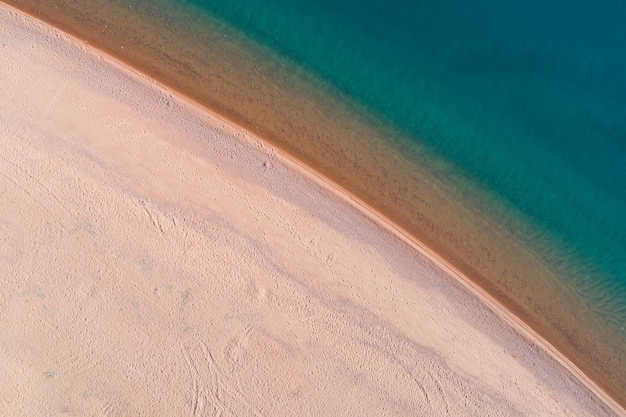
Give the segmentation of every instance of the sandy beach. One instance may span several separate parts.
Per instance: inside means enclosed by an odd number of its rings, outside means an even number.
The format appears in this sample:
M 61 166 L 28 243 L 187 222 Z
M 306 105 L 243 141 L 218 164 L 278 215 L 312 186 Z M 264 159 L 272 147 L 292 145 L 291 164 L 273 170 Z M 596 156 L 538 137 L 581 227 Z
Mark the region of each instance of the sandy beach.
M 0 370 L 0 414 L 10 416 L 91 415 L 121 416 L 314 415 L 612 416 L 626 414 L 562 356 L 442 260 L 355 199 L 256 137 L 69 36 L 0 4 L 0 277 Z

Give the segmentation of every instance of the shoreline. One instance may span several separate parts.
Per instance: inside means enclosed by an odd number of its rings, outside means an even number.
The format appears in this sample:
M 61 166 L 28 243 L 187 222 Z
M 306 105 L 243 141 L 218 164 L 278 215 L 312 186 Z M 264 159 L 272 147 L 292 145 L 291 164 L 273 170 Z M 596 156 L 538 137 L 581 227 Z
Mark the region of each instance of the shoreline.
M 264 146 L 274 151 L 281 161 L 325 189 L 330 190 L 335 197 L 349 203 L 375 222 L 412 247 L 460 283 L 463 287 L 520 334 L 520 336 L 537 343 L 559 363 L 575 376 L 591 391 L 617 414 L 626 416 L 626 411 L 621 407 L 593 381 L 589 378 L 566 357 L 540 336 L 529 326 L 451 264 L 384 215 L 352 194 L 342 186 L 312 169 L 275 145 L 256 135 L 233 121 L 226 118 L 179 92 L 162 84 L 157 80 L 131 67 L 113 56 L 86 43 L 82 43 L 71 35 L 65 34 L 70 42 L 89 53 L 102 57 L 108 64 L 113 66 L 123 73 L 130 74 L 148 84 L 152 84 L 165 91 L 169 91 L 174 99 L 200 113 L 205 113 L 227 125 L 264 144 Z M 0 7 L 8 9 L 48 26 L 48 24 L 2 3 Z M 60 30 L 50 26 L 55 32 Z
M 590 301 L 567 281 L 571 270 L 559 270 L 559 263 L 570 259 L 557 246 L 554 259 L 541 258 L 548 241 L 529 246 L 542 231 L 509 210 L 507 205 L 469 181 L 446 162 L 438 160 L 425 149 L 409 146 L 397 132 L 323 82 L 274 55 L 266 48 L 251 42 L 242 34 L 199 13 L 193 14 L 177 7 L 164 10 L 146 4 L 131 11 L 118 0 L 105 6 L 94 0 L 81 0 L 79 7 L 67 0 L 52 4 L 15 0 L 17 4 L 79 39 L 84 40 L 175 90 L 183 92 L 204 107 L 214 110 L 278 147 L 356 195 L 441 255 L 556 347 L 622 404 L 626 404 L 626 374 L 622 360 L 626 354 L 623 334 L 606 322 Z

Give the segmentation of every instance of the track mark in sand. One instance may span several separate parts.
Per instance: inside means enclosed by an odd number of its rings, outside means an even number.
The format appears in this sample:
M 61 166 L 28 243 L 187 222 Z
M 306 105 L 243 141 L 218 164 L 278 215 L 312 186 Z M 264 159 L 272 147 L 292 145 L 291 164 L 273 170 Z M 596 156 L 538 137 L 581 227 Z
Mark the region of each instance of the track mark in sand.
M 428 376 L 435 390 L 434 392 L 436 395 L 432 395 L 433 401 L 428 401 L 432 408 L 434 404 L 433 410 L 438 413 L 440 413 L 445 410 L 445 414 L 439 414 L 442 415 L 450 415 L 450 406 L 443 388 L 437 377 L 432 374 L 431 372 L 426 369 L 424 369 L 425 374 Z
M 35 202 L 39 204 L 45 211 L 51 215 L 52 213 L 51 212 L 46 205 L 41 202 L 36 196 L 34 196 L 30 190 L 22 185 L 11 177 L 1 172 L 0 171 L 0 176 L 4 178 L 9 182 L 11 183 L 17 188 L 22 191 L 31 199 Z
M 201 345 L 203 353 L 207 363 L 211 369 L 213 373 L 219 373 L 222 378 L 215 378 L 219 382 L 218 386 L 223 397 L 230 397 L 237 410 L 241 410 L 242 408 L 248 411 L 248 416 L 250 411 L 256 416 L 263 416 L 257 406 L 254 406 L 239 389 L 235 387 L 234 389 L 228 384 L 223 384 L 224 376 L 220 370 L 213 356 L 204 342 Z M 248 326 L 244 332 L 246 339 L 253 330 L 253 326 Z
M 128 405 L 122 400 L 118 398 L 113 399 L 105 402 L 102 407 L 101 411 L 101 415 L 104 417 L 115 416 L 119 416 L 126 415 L 126 411 L 128 410 Z
M 418 376 L 405 367 L 403 366 L 404 369 L 407 373 L 409 377 L 416 385 L 424 400 L 425 404 L 430 404 L 430 397 L 427 390 L 426 389 L 425 385 Z
M 254 328 L 254 325 L 247 325 L 241 334 L 231 339 L 224 350 L 224 355 L 228 360 L 230 364 L 236 368 L 240 368 L 240 358 L 241 354 L 245 351 L 245 347 Z
M 7 173 L 0 172 L 0 174 L 23 191 L 30 197 L 44 207 L 46 211 L 50 212 L 46 204 L 44 204 L 35 196 L 33 190 L 22 185 L 30 181 L 36 184 L 34 188 L 38 188 L 42 194 L 46 194 L 56 201 L 66 212 L 68 209 L 58 196 L 42 183 L 38 178 L 31 174 L 20 165 L 9 158 L 0 155 L 0 158 L 9 165 L 15 169 L 15 175 L 12 176 Z M 15 178 L 13 177 L 21 176 L 27 180 L 25 181 L 21 181 Z
M 201 342 L 193 348 L 182 347 L 182 352 L 192 381 L 190 407 L 193 416 L 220 416 L 224 415 L 231 416 L 242 415 L 243 410 L 248 415 L 262 416 L 261 412 L 243 395 L 239 389 L 230 386 L 229 379 L 220 369 L 211 351 L 205 343 Z
M 147 207 L 147 203 L 143 200 L 139 203 L 147 214 L 150 221 L 155 228 L 159 230 L 161 234 L 165 234 L 165 232 L 159 220 L 158 215 L 159 214 L 153 214 L 151 210 Z
M 423 405 L 430 409 L 433 415 L 449 416 L 451 412 L 448 396 L 445 391 L 439 380 L 439 372 L 436 368 L 434 372 L 426 368 L 433 366 L 432 363 L 424 366 L 418 366 L 412 370 L 405 366 L 401 365 L 410 380 L 412 380 L 416 387 L 416 393 L 419 392 Z
M 183 346 L 182 350 L 183 356 L 187 365 L 187 369 L 190 375 L 192 384 L 190 406 L 193 416 L 203 416 L 207 415 L 216 416 L 221 416 L 224 412 L 224 408 L 219 400 L 216 389 L 217 383 L 217 374 L 212 374 L 204 368 L 199 368 L 197 362 L 192 356 L 192 352 L 187 348 Z

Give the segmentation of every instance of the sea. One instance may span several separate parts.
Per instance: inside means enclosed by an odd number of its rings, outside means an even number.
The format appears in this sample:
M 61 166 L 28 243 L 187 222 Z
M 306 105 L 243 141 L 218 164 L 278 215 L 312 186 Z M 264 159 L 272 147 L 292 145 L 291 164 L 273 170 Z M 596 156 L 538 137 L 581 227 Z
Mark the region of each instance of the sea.
M 522 2 L 510 0 L 341 0 L 200 0 L 110 1 L 108 6 L 89 0 L 58 2 L 64 14 L 73 15 L 75 22 L 54 15 L 54 10 L 33 2 L 16 0 L 7 2 L 75 33 L 141 69 L 153 68 L 152 77 L 175 80 L 172 86 L 282 147 L 393 218 L 393 204 L 418 207 L 398 216 L 398 224 L 415 222 L 410 232 L 420 239 L 423 224 L 424 240 L 445 254 L 451 251 L 436 235 L 445 233 L 447 220 L 417 221 L 418 214 L 427 212 L 431 193 L 449 195 L 438 200 L 444 211 L 462 207 L 478 219 L 468 233 L 500 266 L 528 258 L 544 266 L 549 273 L 528 273 L 536 298 L 526 292 L 524 297 L 507 287 L 526 287 L 526 279 L 520 272 L 505 280 L 477 281 L 532 325 L 549 341 L 572 356 L 573 361 L 624 402 L 626 389 L 626 28 L 626 4 L 621 0 L 527 0 Z M 281 124 L 268 129 L 260 120 L 293 116 L 307 119 L 309 124 L 347 125 L 334 119 L 336 113 L 355 124 L 349 147 L 333 139 L 313 150 L 317 136 L 310 130 L 293 128 L 290 140 L 280 138 Z M 394 200 L 389 185 L 374 183 L 357 168 L 359 158 L 349 156 L 366 149 L 396 149 L 379 153 L 368 166 L 372 172 L 395 178 L 393 185 L 415 180 L 392 169 L 402 164 L 427 171 L 413 193 Z M 470 278 L 489 270 L 472 264 L 469 252 L 450 257 Z M 551 304 L 561 298 L 568 300 L 551 327 Z M 499 256 L 497 239 L 512 241 L 518 249 Z M 259 94 L 273 99 L 261 102 L 243 99 L 243 91 L 262 90 Z M 331 154 L 355 164 L 323 165 Z M 156 70 L 158 57 L 179 63 Z M 483 244 L 479 235 L 488 229 L 496 232 Z M 428 177 L 444 191 L 430 192 Z M 586 332 L 596 343 L 588 346 L 580 334 Z M 134 35 L 124 35 L 131 25 L 139 29 Z M 124 53 L 111 39 L 126 45 Z M 315 158 L 322 148 L 327 152 L 323 158 Z M 550 296 L 540 295 L 544 283 Z M 103 9 L 115 8 L 110 17 Z

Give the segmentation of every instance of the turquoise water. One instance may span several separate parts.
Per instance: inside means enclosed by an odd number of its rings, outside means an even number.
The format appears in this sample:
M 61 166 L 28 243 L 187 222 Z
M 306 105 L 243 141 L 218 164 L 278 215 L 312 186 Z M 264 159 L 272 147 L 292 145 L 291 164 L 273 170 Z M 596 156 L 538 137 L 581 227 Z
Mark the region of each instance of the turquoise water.
M 515 1 L 475 0 L 404 1 L 254 0 L 207 1 L 189 0 L 178 7 L 195 7 L 230 25 L 309 70 L 396 127 L 410 140 L 418 141 L 435 154 L 453 164 L 463 175 L 504 201 L 511 211 L 531 222 L 541 231 L 529 241 L 554 261 L 563 279 L 570 279 L 613 324 L 622 327 L 626 321 L 626 24 L 626 3 L 614 0 L 599 4 L 588 1 Z

